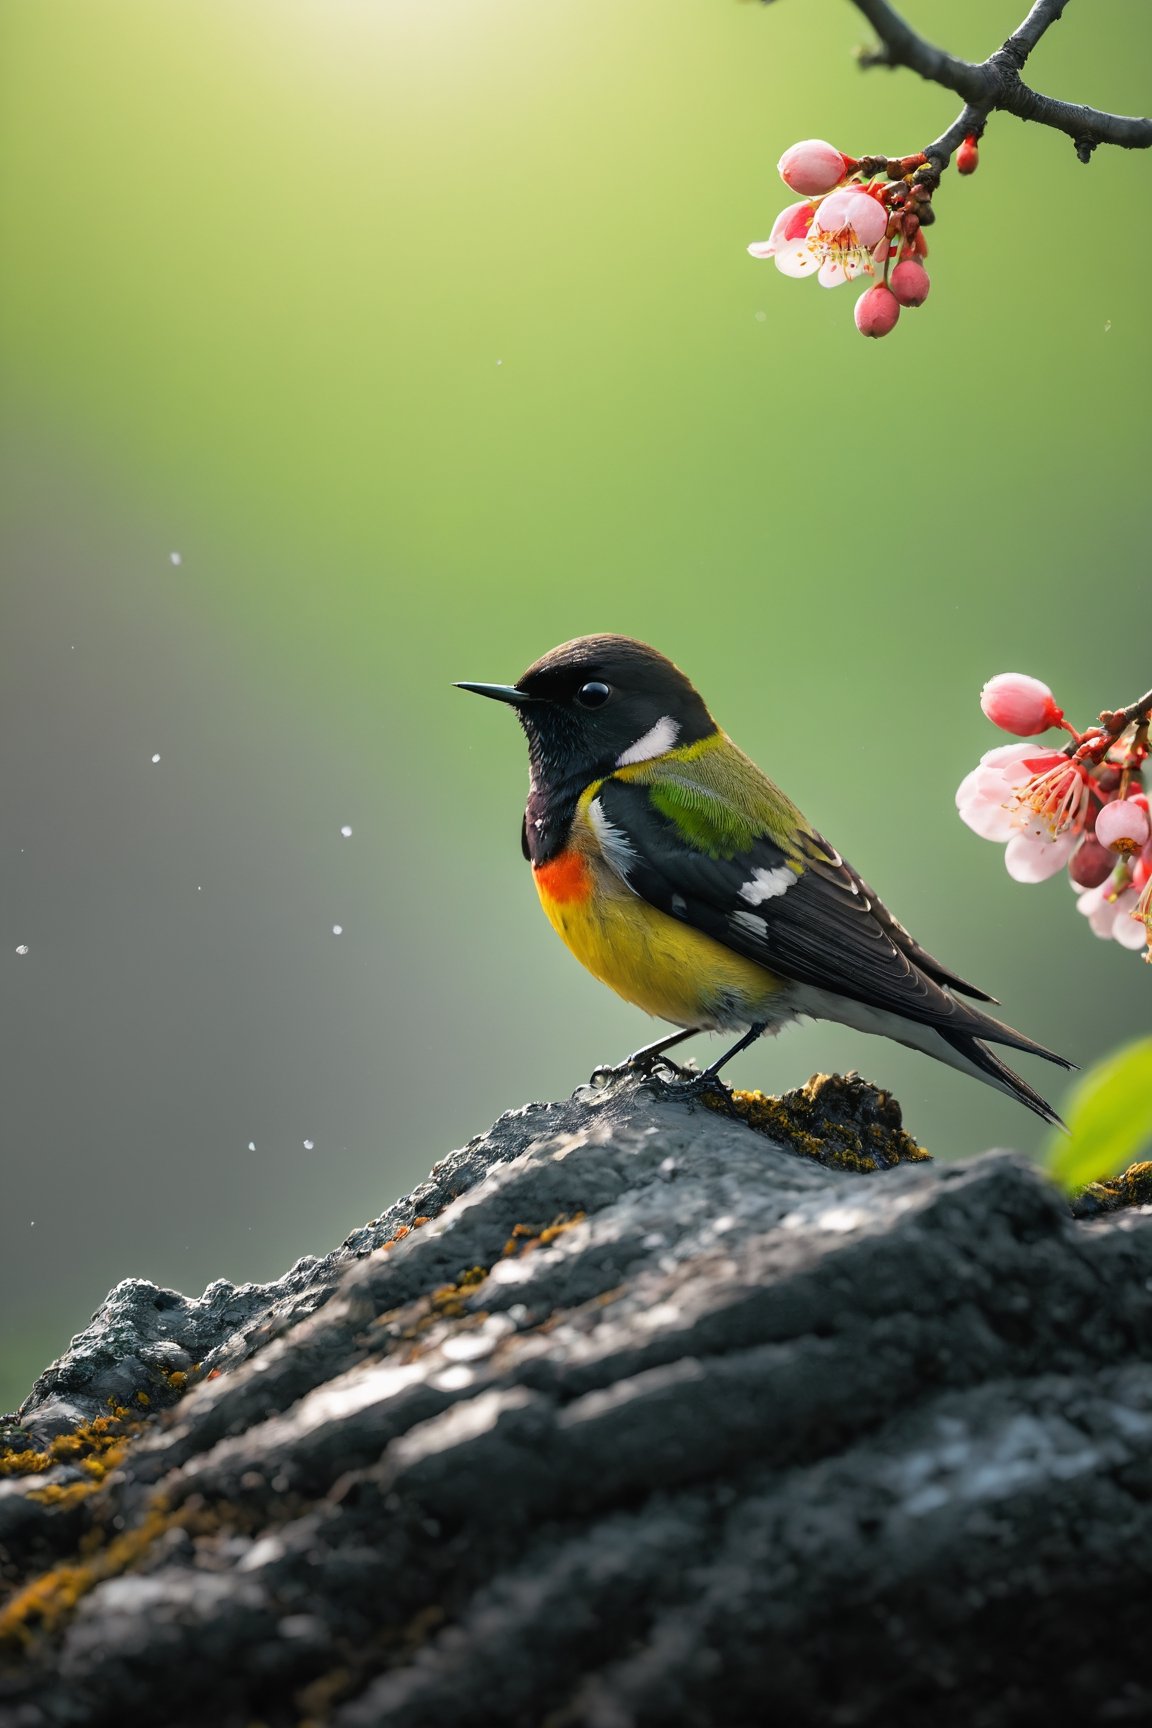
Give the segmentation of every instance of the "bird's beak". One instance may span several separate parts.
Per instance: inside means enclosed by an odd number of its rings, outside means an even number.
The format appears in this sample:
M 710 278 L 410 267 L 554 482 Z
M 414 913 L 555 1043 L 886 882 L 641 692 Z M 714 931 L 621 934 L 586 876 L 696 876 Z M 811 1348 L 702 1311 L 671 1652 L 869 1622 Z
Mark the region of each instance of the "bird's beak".
M 470 682 L 457 682 L 454 687 L 516 706 L 525 706 L 538 700 L 515 686 Z

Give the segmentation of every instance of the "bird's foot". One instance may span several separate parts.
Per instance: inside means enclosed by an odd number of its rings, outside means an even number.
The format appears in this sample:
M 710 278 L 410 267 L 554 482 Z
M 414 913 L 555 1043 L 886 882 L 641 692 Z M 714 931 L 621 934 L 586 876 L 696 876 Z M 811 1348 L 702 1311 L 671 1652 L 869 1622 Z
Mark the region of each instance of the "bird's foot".
M 705 1094 L 726 1095 L 727 1089 L 718 1075 L 710 1070 L 700 1072 L 684 1068 L 677 1064 L 666 1062 L 661 1065 L 673 1071 L 673 1079 L 665 1079 L 663 1075 L 652 1075 L 665 1093 L 680 1100 L 696 1098 Z
M 700 1077 L 693 1067 L 679 1064 L 663 1053 L 645 1049 L 634 1053 L 619 1064 L 611 1065 L 599 1065 L 591 1074 L 589 1084 L 601 1087 L 623 1078 L 658 1078 L 665 1084 L 672 1084 L 663 1077 L 670 1074 L 677 1083 L 684 1083 Z

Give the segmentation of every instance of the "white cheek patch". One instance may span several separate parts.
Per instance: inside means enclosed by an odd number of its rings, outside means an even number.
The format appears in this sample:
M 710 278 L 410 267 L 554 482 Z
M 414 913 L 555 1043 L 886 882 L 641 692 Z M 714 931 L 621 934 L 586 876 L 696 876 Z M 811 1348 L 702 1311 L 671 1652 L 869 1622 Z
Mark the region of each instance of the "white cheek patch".
M 679 723 L 669 716 L 662 716 L 652 728 L 617 758 L 616 767 L 623 767 L 637 764 L 664 754 L 674 746 L 681 729 Z
M 755 869 L 751 878 L 739 888 L 739 896 L 751 905 L 756 906 L 767 900 L 784 894 L 798 879 L 796 872 L 786 864 L 769 869 L 764 867 Z

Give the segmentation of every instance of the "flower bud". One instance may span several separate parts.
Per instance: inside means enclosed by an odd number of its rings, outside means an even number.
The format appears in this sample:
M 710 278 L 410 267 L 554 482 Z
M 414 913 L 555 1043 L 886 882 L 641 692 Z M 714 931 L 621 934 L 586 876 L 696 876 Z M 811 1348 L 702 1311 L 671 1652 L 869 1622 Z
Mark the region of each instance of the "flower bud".
M 955 163 L 958 172 L 962 175 L 969 175 L 975 172 L 979 164 L 978 140 L 974 135 L 967 135 L 956 152 Z
M 902 306 L 915 307 L 921 305 L 927 297 L 930 287 L 930 280 L 922 265 L 915 260 L 909 259 L 895 266 L 889 278 L 889 288 Z
M 857 328 L 865 336 L 877 338 L 885 336 L 894 328 L 900 313 L 899 303 L 887 287 L 879 284 L 869 289 L 857 300 L 854 310 L 854 315 Z
M 1090 836 L 1086 836 L 1070 860 L 1068 867 L 1069 875 L 1073 883 L 1082 888 L 1096 888 L 1111 875 L 1116 865 L 1115 855 Z
M 1114 853 L 1128 855 L 1138 852 L 1149 841 L 1150 829 L 1147 811 L 1134 799 L 1118 799 L 1106 804 L 1097 816 L 1095 830 L 1097 842 Z
M 820 195 L 829 192 L 844 179 L 847 169 L 847 159 L 828 142 L 820 140 L 805 140 L 790 147 L 781 158 L 777 168 L 785 183 L 794 191 L 807 196 Z
M 980 700 L 983 712 L 999 728 L 1019 736 L 1035 736 L 1061 722 L 1063 715 L 1047 685 L 1027 675 L 1014 673 L 996 675 L 984 685 Z

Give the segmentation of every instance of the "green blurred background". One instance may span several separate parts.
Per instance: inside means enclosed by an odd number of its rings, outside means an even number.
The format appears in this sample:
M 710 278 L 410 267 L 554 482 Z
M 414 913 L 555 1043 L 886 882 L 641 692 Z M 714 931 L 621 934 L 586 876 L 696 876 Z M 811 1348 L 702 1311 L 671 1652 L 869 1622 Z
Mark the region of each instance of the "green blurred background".
M 882 344 L 858 338 L 847 291 L 795 283 L 745 255 L 785 199 L 773 163 L 793 139 L 827 135 L 849 151 L 915 149 L 945 128 L 958 104 L 909 74 L 860 73 L 851 54 L 868 29 L 844 0 L 759 6 L 709 0 L 8 0 L 0 19 L 3 438 L 3 1155 L 0 1410 L 18 1398 L 119 1277 L 139 1274 L 195 1292 L 213 1277 L 267 1278 L 373 1215 L 503 1108 L 564 1093 L 656 1031 L 577 968 L 542 920 L 517 844 L 526 760 L 512 716 L 451 691 L 452 678 L 507 680 L 564 637 L 604 629 L 645 636 L 686 666 L 726 728 L 788 788 L 929 946 L 1001 996 L 1007 1017 L 1084 1062 L 1150 1023 L 1152 977 L 1133 955 L 1092 939 L 1063 880 L 1024 890 L 954 815 L 953 788 L 995 735 L 976 707 L 982 680 L 1003 668 L 1042 674 L 1081 722 L 1147 687 L 1149 159 L 1104 149 L 1086 169 L 1060 135 L 996 119 L 973 181 L 945 180 L 932 239 L 933 298 Z M 779 1090 L 819 1068 L 856 1066 L 898 1092 L 911 1130 L 943 1157 L 1007 1143 L 1035 1153 L 1044 1130 L 1010 1102 L 898 1047 L 814 1025 L 743 1057 L 733 1077 Z M 1147 106 L 1152 16 L 1145 0 L 1071 9 L 1034 57 L 1030 76 L 1053 93 L 1137 113 Z M 920 1 L 910 16 L 956 51 L 981 57 L 1013 28 L 1023 0 Z M 1028 1073 L 1060 1103 L 1063 1077 L 1032 1063 Z

